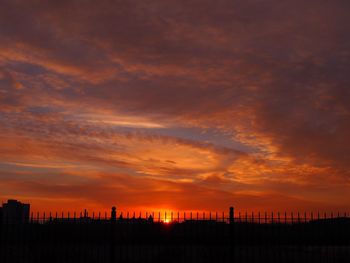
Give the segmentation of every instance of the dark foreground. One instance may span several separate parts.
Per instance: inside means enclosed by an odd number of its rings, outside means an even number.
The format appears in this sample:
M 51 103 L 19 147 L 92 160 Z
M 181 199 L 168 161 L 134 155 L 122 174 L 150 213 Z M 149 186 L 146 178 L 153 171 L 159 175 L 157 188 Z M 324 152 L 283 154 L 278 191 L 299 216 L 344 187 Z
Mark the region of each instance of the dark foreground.
M 43 223 L 13 224 L 3 224 L 1 228 L 1 237 L 0 262 L 7 263 L 17 262 L 21 263 L 60 262 L 64 263 L 115 262 L 237 262 L 323 262 L 346 263 L 350 262 L 350 221 L 347 217 L 328 220 L 317 220 L 308 222 L 292 224 L 274 223 L 263 224 L 253 223 L 240 223 L 228 224 L 223 222 L 209 221 L 191 221 L 169 224 L 144 221 L 126 222 L 121 221 L 113 222 L 100 220 L 96 221 L 78 220 L 74 221 L 52 221 Z

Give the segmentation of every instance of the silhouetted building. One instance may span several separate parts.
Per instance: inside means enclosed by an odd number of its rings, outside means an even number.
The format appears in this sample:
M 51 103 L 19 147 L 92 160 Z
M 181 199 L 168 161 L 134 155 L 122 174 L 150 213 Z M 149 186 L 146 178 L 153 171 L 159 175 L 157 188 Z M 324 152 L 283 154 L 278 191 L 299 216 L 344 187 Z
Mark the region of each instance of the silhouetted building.
M 18 223 L 25 223 L 29 222 L 30 206 L 29 204 L 24 204 L 16 200 L 8 200 L 8 202 L 3 204 L 2 209 L 2 219 L 3 223 L 13 224 Z

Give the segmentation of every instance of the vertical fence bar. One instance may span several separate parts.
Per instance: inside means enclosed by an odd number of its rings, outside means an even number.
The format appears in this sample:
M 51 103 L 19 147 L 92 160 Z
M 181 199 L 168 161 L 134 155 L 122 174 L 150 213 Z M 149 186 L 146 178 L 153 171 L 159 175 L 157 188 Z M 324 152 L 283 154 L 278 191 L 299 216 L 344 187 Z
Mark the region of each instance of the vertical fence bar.
M 234 207 L 230 207 L 229 214 L 229 223 L 232 224 L 234 223 Z
M 234 207 L 230 207 L 229 210 L 229 230 L 230 228 L 229 244 L 230 247 L 229 252 L 229 258 L 231 262 L 233 261 L 234 257 L 234 250 L 235 248 L 234 243 L 236 236 L 235 238 L 234 227 Z
M 111 212 L 111 220 L 110 224 L 111 228 L 110 239 L 110 263 L 115 263 L 115 233 L 116 215 L 116 207 L 112 207 Z
M 284 217 L 284 222 L 286 225 L 287 221 L 287 212 L 285 210 Z
M 271 212 L 271 222 L 273 225 L 274 221 L 274 214 L 275 213 Z

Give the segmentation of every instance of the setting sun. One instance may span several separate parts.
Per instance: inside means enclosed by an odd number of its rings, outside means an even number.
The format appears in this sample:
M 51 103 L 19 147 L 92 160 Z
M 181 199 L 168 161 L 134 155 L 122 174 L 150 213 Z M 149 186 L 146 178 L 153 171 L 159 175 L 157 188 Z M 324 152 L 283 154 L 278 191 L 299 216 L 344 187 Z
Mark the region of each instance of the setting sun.
M 169 224 L 171 221 L 171 219 L 167 218 L 166 219 L 165 218 L 163 222 L 166 224 Z
M 1 29 L 0 40 L 0 200 L 18 199 L 31 204 L 34 211 L 83 210 L 107 211 L 114 205 L 130 211 L 150 211 L 152 207 L 165 207 L 174 211 L 223 211 L 232 204 L 243 210 L 348 210 L 350 197 L 350 154 L 349 51 L 347 38 L 350 26 L 348 1 L 255 1 L 173 1 L 111 1 L 107 3 L 64 1 L 10 1 L 1 1 L 0 16 Z M 172 218 L 163 218 L 164 223 L 170 222 Z

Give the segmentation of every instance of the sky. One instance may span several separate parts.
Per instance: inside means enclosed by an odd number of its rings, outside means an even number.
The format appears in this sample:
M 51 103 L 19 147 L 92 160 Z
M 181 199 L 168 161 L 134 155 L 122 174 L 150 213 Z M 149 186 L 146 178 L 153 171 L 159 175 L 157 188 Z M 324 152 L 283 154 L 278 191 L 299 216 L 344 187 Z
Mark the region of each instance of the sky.
M 122 210 L 140 211 L 226 211 L 230 205 L 241 211 L 350 211 L 350 2 L 346 0 L 218 0 L 68 1 L 0 0 L 0 201 L 12 198 L 31 203 L 34 211 L 76 211 L 85 208 L 97 211 L 107 210 L 113 205 Z

